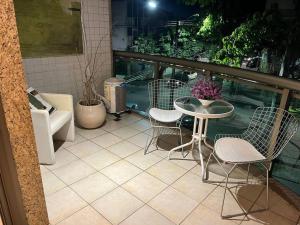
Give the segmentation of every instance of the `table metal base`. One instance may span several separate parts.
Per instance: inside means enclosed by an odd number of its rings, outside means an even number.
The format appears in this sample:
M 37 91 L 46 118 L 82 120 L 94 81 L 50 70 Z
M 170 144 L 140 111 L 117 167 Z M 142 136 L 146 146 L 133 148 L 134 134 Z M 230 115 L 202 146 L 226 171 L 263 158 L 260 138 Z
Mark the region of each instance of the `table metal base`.
M 204 167 L 203 153 L 202 148 L 202 140 L 204 144 L 204 145 L 211 149 L 213 149 L 213 147 L 207 143 L 206 138 L 207 135 L 208 119 L 198 118 L 195 117 L 194 122 L 193 129 L 192 140 L 189 142 L 176 147 L 170 150 L 168 156 L 169 161 L 171 158 L 171 154 L 175 151 L 191 145 L 192 145 L 192 150 L 193 148 L 195 143 L 198 143 L 199 156 L 201 165 L 202 180 L 205 181 L 207 178 L 207 174 Z

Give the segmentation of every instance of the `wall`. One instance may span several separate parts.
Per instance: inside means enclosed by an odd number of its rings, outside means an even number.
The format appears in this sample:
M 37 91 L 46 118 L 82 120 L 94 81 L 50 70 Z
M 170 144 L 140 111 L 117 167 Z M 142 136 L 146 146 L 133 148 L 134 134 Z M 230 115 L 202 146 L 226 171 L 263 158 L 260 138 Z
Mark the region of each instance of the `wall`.
M 70 55 L 71 56 L 23 59 L 24 68 L 28 85 L 33 87 L 42 92 L 67 93 L 71 93 L 74 97 L 74 103 L 79 97 L 81 88 L 81 75 L 80 68 L 78 64 L 78 57 Z M 94 52 L 100 40 L 103 39 L 100 51 L 97 58 L 97 65 L 102 68 L 99 70 L 96 83 L 101 93 L 103 90 L 103 81 L 107 78 L 112 76 L 112 62 L 111 39 L 111 0 L 84 0 L 82 11 L 84 16 L 83 20 L 84 22 L 88 45 L 85 51 L 86 56 L 90 56 L 90 52 Z M 82 63 L 84 61 L 84 57 L 80 55 L 79 59 Z

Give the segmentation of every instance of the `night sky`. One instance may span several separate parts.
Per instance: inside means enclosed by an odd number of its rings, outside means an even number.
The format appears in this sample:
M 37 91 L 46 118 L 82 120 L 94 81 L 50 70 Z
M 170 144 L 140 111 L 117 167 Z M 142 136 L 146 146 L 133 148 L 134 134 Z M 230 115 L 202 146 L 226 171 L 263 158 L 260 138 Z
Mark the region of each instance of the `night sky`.
M 127 1 L 128 3 L 132 3 L 136 6 L 138 3 L 139 7 L 139 14 L 142 14 L 143 9 L 146 15 L 147 14 L 151 17 L 153 17 L 157 19 L 162 16 L 167 17 L 162 14 L 168 15 L 168 19 L 182 19 L 180 20 L 186 19 L 194 14 L 198 12 L 199 6 L 188 6 L 180 2 L 180 0 L 155 0 L 158 4 L 157 8 L 153 10 L 149 9 L 147 6 L 149 0 L 112 0 L 112 1 L 117 3 L 118 2 Z
M 158 6 L 157 10 L 162 10 L 172 14 L 181 19 L 184 19 L 198 12 L 198 6 L 188 6 L 182 3 L 178 3 L 180 2 L 176 0 L 157 0 L 158 4 Z

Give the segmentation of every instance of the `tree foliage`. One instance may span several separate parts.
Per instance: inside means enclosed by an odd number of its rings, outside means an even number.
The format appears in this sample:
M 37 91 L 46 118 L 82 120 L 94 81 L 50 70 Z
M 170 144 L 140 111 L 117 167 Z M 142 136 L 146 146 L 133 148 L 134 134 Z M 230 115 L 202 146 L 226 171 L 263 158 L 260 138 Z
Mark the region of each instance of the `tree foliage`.
M 177 32 L 174 28 L 169 30 L 165 33 L 161 33 L 159 37 L 155 39 L 151 36 L 147 37 L 141 36 L 136 39 L 134 43 L 135 43 L 134 51 L 142 53 L 153 54 L 159 54 L 165 56 L 182 58 L 193 59 L 197 56 L 204 51 L 204 44 L 197 39 L 196 38 L 196 34 L 188 28 L 184 27 L 180 27 Z
M 151 36 L 152 35 L 146 37 L 142 36 L 138 37 L 134 42 L 134 46 L 133 47 L 134 51 L 142 53 L 152 54 L 156 54 L 159 53 L 159 49 L 160 50 L 157 46 L 155 39 Z
M 295 0 L 296 4 L 295 10 L 296 16 L 295 20 L 285 21 L 276 7 L 272 7 L 270 11 L 265 11 L 265 0 L 255 0 L 246 2 L 238 0 L 177 0 L 189 5 L 199 5 L 199 14 L 201 11 L 201 17 L 198 13 L 193 22 L 193 26 L 175 28 L 171 28 L 163 33 L 156 34 L 155 38 L 151 37 L 140 37 L 134 42 L 137 46 L 136 51 L 144 53 L 159 54 L 167 56 L 191 59 L 202 58 L 210 59 L 211 61 L 232 66 L 240 66 L 244 58 L 253 57 L 260 58 L 263 54 L 264 60 L 264 71 L 271 72 L 278 72 L 278 70 L 267 71 L 269 66 L 274 67 L 274 62 L 281 67 L 280 74 L 293 73 L 294 68 L 298 66 L 299 62 L 300 42 L 300 0 Z
M 202 14 L 211 15 L 210 17 L 212 22 L 218 22 L 221 18 L 222 22 L 219 32 L 224 36 L 231 34 L 234 29 L 244 22 L 249 18 L 253 16 L 253 14 L 258 12 L 263 13 L 265 9 L 266 0 L 254 0 L 250 1 L 232 0 L 181 0 L 184 4 L 189 5 L 199 5 L 199 10 Z
M 198 35 L 204 40 L 204 41 L 214 43 L 218 43 L 221 41 L 222 37 L 222 32 L 221 32 L 223 24 L 224 24 L 223 21 L 222 17 L 213 15 L 214 14 L 209 14 L 202 22 L 202 23 L 197 34 Z
M 260 55 L 260 52 L 264 49 L 268 49 L 270 54 L 276 56 L 280 56 L 284 53 L 287 42 L 285 29 L 287 28 L 287 24 L 284 23 L 279 15 L 275 12 L 271 12 L 263 15 L 259 14 L 255 14 L 252 18 L 243 23 L 234 30 L 230 35 L 223 38 L 222 41 L 222 48 L 217 52 L 215 56 L 214 61 L 218 63 L 234 66 L 240 66 L 242 61 L 244 57 L 250 57 Z
M 204 44 L 194 37 L 196 36 L 189 30 L 190 29 L 184 28 L 179 29 L 178 45 L 176 54 L 181 58 L 194 59 L 204 50 Z
M 247 21 L 234 30 L 231 35 L 224 37 L 222 40 L 223 47 L 216 53 L 215 58 L 215 62 L 216 62 L 233 66 L 240 66 L 242 59 L 246 56 L 250 56 L 255 54 L 255 50 L 259 48 L 264 36 L 265 36 L 266 30 L 263 24 L 262 19 L 258 16 L 254 16 L 253 18 Z M 257 32 L 253 32 L 254 29 Z

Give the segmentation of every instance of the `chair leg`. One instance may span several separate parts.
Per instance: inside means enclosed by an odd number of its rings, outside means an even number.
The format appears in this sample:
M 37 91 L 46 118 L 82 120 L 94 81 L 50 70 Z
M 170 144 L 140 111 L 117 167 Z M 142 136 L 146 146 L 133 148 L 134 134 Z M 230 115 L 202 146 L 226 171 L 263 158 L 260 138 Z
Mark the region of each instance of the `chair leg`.
M 153 131 L 152 132 L 152 136 L 149 142 L 148 143 L 149 138 L 149 136 L 147 141 L 146 144 L 144 151 L 144 155 L 146 155 L 149 148 L 151 144 L 152 144 L 155 137 L 155 129 L 157 128 L 152 127 Z
M 152 143 L 153 139 L 153 137 L 150 138 L 151 137 L 149 137 L 148 137 L 144 150 L 144 155 L 146 155 L 149 148 Z M 151 139 L 150 140 L 149 142 L 149 138 Z
M 209 179 L 209 177 L 208 174 L 209 176 L 208 165 L 212 155 L 214 154 L 212 153 L 211 152 L 207 160 L 205 168 L 205 175 L 204 179 L 207 180 Z
M 267 164 L 266 166 L 265 163 L 261 163 L 261 165 L 265 168 L 266 172 L 266 206 L 265 210 L 268 210 L 269 208 L 269 170 L 271 165 L 270 164 L 268 168 Z
M 156 129 L 156 133 L 157 134 L 153 133 L 153 141 L 156 137 L 156 142 L 155 143 L 156 149 L 159 149 L 158 143 L 158 139 L 161 133 L 160 129 L 162 128 L 158 128 Z
M 249 179 L 250 165 L 250 164 L 249 162 L 247 172 L 246 184 L 247 183 L 248 185 Z
M 195 143 L 193 142 L 191 146 L 191 152 L 192 150 L 193 152 L 194 148 Z
M 267 167 L 266 170 L 266 202 L 267 200 L 266 205 L 266 210 L 270 209 L 269 208 L 269 171 Z
M 225 174 L 227 175 L 226 178 L 225 188 L 222 202 L 221 213 L 221 218 L 224 218 L 223 214 L 224 206 L 226 195 L 227 190 L 228 186 L 228 184 L 229 174 Z
M 144 150 L 144 155 L 146 155 L 149 147 L 150 147 L 151 144 L 154 136 L 154 129 L 152 126 L 153 131 L 152 129 L 152 135 L 151 139 L 149 136 L 147 139 Z M 150 138 L 150 142 L 149 139 L 149 137 Z
M 236 168 L 237 164 L 234 164 L 234 165 L 227 174 L 227 171 L 226 173 L 226 177 L 225 188 L 223 198 L 221 212 L 221 217 L 222 219 L 227 218 L 236 217 L 234 216 L 245 215 L 248 219 L 248 217 L 247 213 L 248 214 L 246 210 L 242 208 L 242 206 L 239 202 L 238 200 L 231 191 L 228 187 L 228 180 L 230 175 L 233 171 Z M 242 213 L 232 215 L 224 216 L 223 214 L 225 201 L 227 189 L 231 195 L 236 202 L 242 211 Z
M 226 183 L 225 188 L 222 205 L 221 213 L 221 217 L 224 218 L 229 218 L 240 215 L 245 215 L 246 218 L 250 218 L 248 216 L 248 214 L 251 209 L 253 205 L 248 209 L 247 210 L 243 209 L 242 205 L 241 205 L 236 197 L 231 191 L 229 187 L 228 189 L 228 180 L 230 175 L 234 169 L 237 165 L 236 163 L 227 174 L 226 172 Z M 235 200 L 243 212 L 242 214 L 238 214 L 226 216 L 223 216 L 224 205 L 225 201 L 226 194 L 227 188 L 229 192 Z M 269 208 L 269 168 L 262 163 L 261 164 L 266 170 L 266 208 L 262 210 L 268 210 Z M 248 166 L 248 174 L 249 176 L 250 165 L 249 163 Z M 263 211 L 261 210 L 256 210 L 259 211 Z M 248 181 L 248 178 L 247 179 Z
M 180 137 L 179 141 L 180 141 L 179 145 L 182 145 L 183 143 L 183 139 L 181 129 L 179 128 L 180 129 L 179 132 L 179 139 Z M 181 148 L 182 156 L 184 159 L 188 154 L 189 153 L 185 154 L 184 153 L 184 147 Z

